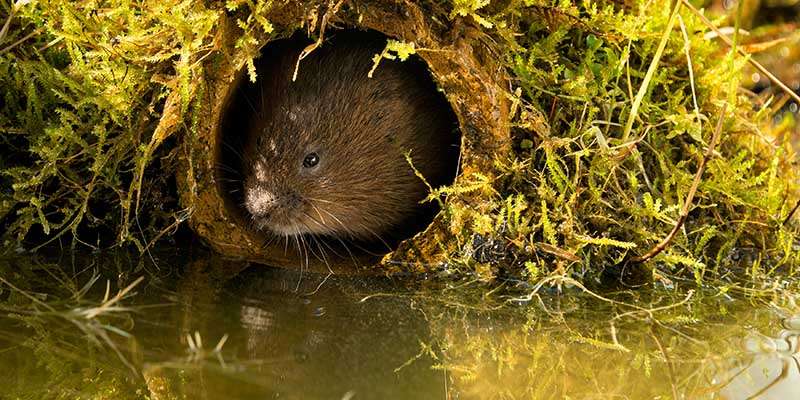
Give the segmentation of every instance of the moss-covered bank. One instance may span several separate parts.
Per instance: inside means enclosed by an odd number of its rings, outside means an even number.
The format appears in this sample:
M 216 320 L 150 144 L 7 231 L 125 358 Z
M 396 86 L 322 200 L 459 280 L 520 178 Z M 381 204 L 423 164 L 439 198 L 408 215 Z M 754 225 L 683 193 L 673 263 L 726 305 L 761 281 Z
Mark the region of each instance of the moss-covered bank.
M 468 164 L 453 187 L 436 190 L 431 199 L 447 194 L 442 215 L 430 230 L 386 260 L 385 268 L 478 274 L 481 278 L 513 277 L 532 284 L 557 275 L 596 279 L 603 272 L 635 271 L 634 276 L 666 282 L 684 278 L 700 283 L 734 274 L 763 283 L 794 273 L 798 263 L 797 178 L 791 141 L 791 114 L 774 129 L 772 105 L 786 96 L 759 103 L 738 83 L 749 60 L 731 51 L 686 3 L 643 2 L 639 3 L 458 0 L 454 1 L 215 1 L 181 0 L 133 3 L 122 1 L 0 1 L 0 20 L 8 27 L 0 33 L 0 86 L 3 98 L 0 114 L 0 221 L 5 249 L 32 248 L 56 238 L 76 245 L 98 247 L 134 245 L 144 252 L 154 241 L 163 240 L 193 216 L 193 208 L 177 201 L 175 175 L 190 186 L 199 179 L 194 168 L 177 167 L 195 152 L 196 137 L 211 90 L 206 79 L 224 63 L 247 68 L 263 43 L 302 28 L 320 36 L 322 28 L 358 24 L 382 9 L 388 17 L 418 14 L 440 41 L 414 43 L 418 55 L 434 50 L 452 58 L 464 44 L 483 50 L 493 73 L 505 77 L 500 95 L 509 107 L 492 122 L 506 127 L 510 145 L 491 148 L 477 146 L 488 133 L 478 128 L 464 131 Z M 717 122 L 721 120 L 719 142 L 710 153 L 683 222 L 681 213 L 705 154 L 712 143 Z M 653 249 L 674 231 L 674 236 L 654 258 L 641 264 L 632 261 Z M 452 103 L 459 93 L 453 82 L 442 83 Z M 409 49 L 402 31 L 394 48 Z M 463 123 L 470 109 L 453 106 Z M 731 35 L 732 43 L 742 50 L 740 35 Z M 719 25 L 736 25 L 734 18 L 718 20 Z

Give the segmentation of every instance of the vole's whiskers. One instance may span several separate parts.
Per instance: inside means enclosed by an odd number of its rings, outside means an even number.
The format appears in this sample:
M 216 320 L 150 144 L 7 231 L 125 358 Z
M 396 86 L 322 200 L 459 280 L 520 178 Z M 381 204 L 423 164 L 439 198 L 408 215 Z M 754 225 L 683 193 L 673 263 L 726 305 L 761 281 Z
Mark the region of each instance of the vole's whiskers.
M 321 260 L 332 273 L 331 268 L 326 256 L 324 249 L 320 243 L 324 243 L 324 241 L 318 238 L 316 234 L 312 233 L 308 233 L 308 238 L 311 243 L 316 245 L 319 249 L 321 255 L 317 255 L 312 246 L 307 246 L 316 259 Z M 305 212 L 304 211 L 304 216 L 309 219 L 316 224 L 320 226 L 324 226 L 324 224 L 317 220 L 312 216 Z M 313 231 L 307 225 L 305 226 L 310 229 L 308 230 Z M 312 203 L 312 207 L 315 208 L 315 207 Z M 320 212 L 317 210 L 318 214 Z
M 314 201 L 326 203 L 332 204 L 336 204 L 335 202 L 328 200 L 321 199 L 315 198 L 310 198 L 310 197 L 307 199 Z
M 379 235 L 372 229 L 362 222 L 356 225 L 356 227 L 361 228 L 372 236 L 373 236 L 381 243 L 385 246 L 387 250 L 391 250 L 391 246 Z M 349 235 L 353 237 L 355 232 L 352 226 L 345 226 L 343 222 L 337 217 L 332 213 L 323 208 L 320 209 L 323 211 L 336 221 L 345 231 Z M 353 208 L 345 206 L 339 205 L 342 208 L 349 211 L 356 211 Z
M 330 216 L 334 221 L 338 223 L 345 232 L 345 233 L 349 234 L 353 233 L 350 227 L 346 225 L 337 217 L 332 213 L 324 208 L 320 208 L 320 210 L 324 212 Z
M 364 224 L 360 222 L 359 227 L 363 229 L 369 233 L 385 246 L 388 251 L 391 251 L 392 247 L 379 235 L 373 230 Z
M 312 202 L 309 203 L 323 221 L 316 220 L 313 216 L 306 214 L 307 217 L 316 223 L 322 226 L 327 226 L 324 222 L 324 218 L 321 211 L 329 215 L 347 232 L 348 227 L 343 224 L 340 219 L 336 218 L 333 214 L 323 208 L 320 208 Z M 324 238 L 321 238 L 316 235 L 312 234 L 312 236 L 320 247 L 320 251 L 324 254 L 324 249 L 320 246 L 323 245 L 326 247 L 334 254 L 341 259 L 342 255 L 337 252 Z M 355 266 L 359 266 L 353 254 L 345 242 L 336 235 L 331 235 L 330 237 L 336 240 L 347 252 L 350 258 L 353 262 Z M 326 259 L 324 261 L 330 271 L 330 266 Z
M 329 243 L 331 239 L 335 239 L 347 250 L 348 250 L 344 242 L 340 239 L 335 236 L 317 236 L 318 242 L 325 246 L 327 249 L 337 257 L 344 258 L 342 254 L 341 254 Z M 352 253 L 350 256 L 352 257 Z
M 301 263 L 300 275 L 298 279 L 297 285 L 295 289 L 295 292 L 299 291 L 300 285 L 302 281 L 304 269 L 305 270 L 309 269 L 309 249 L 307 244 L 305 240 L 305 236 L 301 234 L 295 234 L 295 237 L 298 242 L 298 245 L 301 249 L 301 257 L 303 257 Z
M 320 240 L 316 235 L 312 234 L 308 237 L 310 244 L 316 245 L 319 251 L 319 257 L 315 251 L 314 251 L 312 246 L 308 246 L 311 250 L 313 255 L 319 260 L 323 262 L 332 274 L 332 270 L 328 261 L 327 256 L 324 249 L 321 244 L 322 240 Z
M 324 219 L 324 218 L 320 212 L 318 207 L 312 202 L 308 204 L 312 205 L 311 206 L 313 210 L 314 209 L 318 215 L 319 215 L 320 219 L 319 221 L 316 221 L 319 225 L 323 227 L 326 225 Z
M 306 223 L 302 224 L 308 229 L 309 233 L 307 233 L 309 240 L 315 240 L 316 242 L 316 235 L 313 233 L 314 229 Z M 303 212 L 304 216 L 308 219 L 315 224 L 321 226 L 325 226 L 321 222 L 317 220 L 312 216 L 306 212 Z M 324 258 L 320 258 L 316 256 L 316 253 L 313 253 L 313 249 L 312 248 L 312 252 L 316 258 L 327 263 Z
M 249 98 L 250 97 L 245 94 L 241 97 L 243 97 L 253 112 L 256 113 L 258 112 L 252 103 Z
M 300 258 L 300 273 L 297 284 L 295 290 L 296 293 L 299 289 L 299 286 L 302 280 L 302 279 L 304 268 L 302 257 L 302 252 L 300 244 L 299 237 L 296 235 L 292 235 L 292 236 L 294 240 L 298 255 Z
M 267 232 L 262 248 L 266 248 L 276 243 L 280 238 L 280 236 L 275 234 L 271 232 Z
M 234 155 L 241 161 L 244 161 L 244 155 L 242 154 L 240 150 L 233 146 L 225 140 L 221 140 L 222 144 Z
M 358 263 L 353 254 L 350 250 L 345 241 L 340 238 L 337 236 L 333 236 L 342 246 L 349 255 L 350 258 L 353 262 L 354 266 L 358 267 Z M 333 252 L 333 248 L 329 247 Z
M 235 168 L 225 164 L 219 163 L 215 163 L 215 166 L 218 170 L 237 175 L 237 176 L 241 176 L 241 171 Z
M 323 208 L 319 208 L 324 212 L 332 217 L 342 228 L 346 234 L 352 238 L 354 235 L 352 228 L 343 224 L 342 221 L 333 214 Z M 385 246 L 387 250 L 391 250 L 391 246 L 389 246 L 387 242 L 373 231 L 367 227 L 362 224 L 357 225 L 362 228 L 368 232 L 373 235 Z M 358 264 L 349 248 L 347 246 L 344 241 L 337 236 L 334 236 L 343 246 L 348 252 L 355 265 Z M 350 242 L 360 250 L 368 254 L 375 256 L 381 256 L 381 254 L 377 254 L 355 243 Z

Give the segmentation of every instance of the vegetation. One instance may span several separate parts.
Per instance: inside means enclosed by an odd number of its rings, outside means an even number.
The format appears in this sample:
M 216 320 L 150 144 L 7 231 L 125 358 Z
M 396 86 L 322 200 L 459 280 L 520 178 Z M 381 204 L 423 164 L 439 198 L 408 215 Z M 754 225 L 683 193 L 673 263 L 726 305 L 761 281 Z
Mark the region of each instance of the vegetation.
M 620 13 L 611 7 L 585 3 L 580 6 L 532 7 L 540 18 L 523 29 L 504 20 L 515 13 L 509 10 L 494 17 L 501 36 L 508 40 L 509 64 L 515 76 L 515 99 L 520 102 L 513 120 L 517 149 L 507 157 L 498 157 L 496 165 L 501 174 L 478 214 L 468 205 L 450 201 L 451 227 L 473 253 L 490 254 L 473 267 L 494 276 L 492 255 L 518 263 L 530 282 L 551 274 L 592 275 L 602 269 L 636 269 L 635 263 L 677 229 L 676 234 L 652 260 L 653 277 L 664 282 L 686 276 L 700 284 L 726 275 L 733 270 L 756 280 L 777 271 L 793 275 L 797 260 L 797 228 L 790 217 L 795 205 L 797 183 L 789 134 L 775 137 L 771 126 L 773 114 L 768 106 L 754 109 L 751 99 L 739 90 L 739 76 L 748 59 L 736 56 L 718 43 L 704 39 L 710 28 L 684 3 L 672 9 L 660 5 L 634 13 Z M 716 123 L 724 124 L 716 154 L 701 168 L 707 147 L 713 147 Z M 486 249 L 497 245 L 504 250 L 494 254 Z M 696 176 L 701 178 L 694 192 Z
M 744 89 L 741 80 L 751 58 L 740 54 L 757 46 L 743 47 L 741 35 L 729 33 L 732 48 L 719 39 L 718 29 L 686 0 L 668 7 L 658 1 L 629 4 L 601 1 L 574 2 L 457 0 L 450 3 L 428 0 L 417 3 L 441 23 L 475 25 L 484 36 L 470 39 L 494 41 L 511 79 L 506 95 L 511 101 L 512 151 L 494 155 L 494 170 L 463 176 L 456 186 L 435 191 L 431 198 L 447 194 L 443 221 L 451 235 L 439 245 L 449 256 L 448 271 L 491 279 L 510 277 L 527 284 L 556 281 L 553 277 L 570 277 L 589 282 L 604 276 L 636 282 L 689 280 L 692 285 L 711 282 L 724 287 L 731 274 L 763 287 L 795 274 L 799 259 L 797 217 L 798 179 L 792 144 L 794 117 L 788 112 L 776 124 L 773 106 L 790 98 L 778 90 L 767 100 Z M 234 56 L 252 60 L 264 39 L 285 35 L 306 24 L 313 30 L 320 10 L 334 9 L 356 14 L 361 1 L 307 2 L 306 15 L 293 19 L 276 13 L 274 2 L 261 0 L 132 2 L 118 1 L 0 0 L 0 84 L 3 100 L 0 109 L 0 223 L 5 251 L 33 249 L 57 239 L 92 248 L 133 245 L 143 252 L 155 241 L 166 237 L 191 214 L 177 205 L 173 177 L 176 159 L 190 146 L 198 102 L 204 101 L 203 66 L 221 57 Z M 239 26 L 236 55 L 219 54 L 219 20 L 223 13 L 235 16 Z M 407 56 L 415 47 L 394 41 L 382 56 Z M 715 20 L 719 26 L 736 26 L 740 18 Z M 165 119 L 181 129 L 160 129 Z
M 235 57 L 247 67 L 263 42 L 305 27 L 319 34 L 326 10 L 336 9 L 356 20 L 361 6 L 393 0 L 305 0 L 303 15 L 280 14 L 277 0 L 179 0 L 132 2 L 113 0 L 0 0 L 0 365 L 8 364 L 1 398 L 193 398 L 192 394 L 217 389 L 228 395 L 274 388 L 277 376 L 305 379 L 304 371 L 347 370 L 345 360 L 376 370 L 387 365 L 398 373 L 433 369 L 452 397 L 544 398 L 585 395 L 703 398 L 739 378 L 740 340 L 748 335 L 748 366 L 758 352 L 781 360 L 779 375 L 769 386 L 792 385 L 793 359 L 767 336 L 798 335 L 798 235 L 797 106 L 778 82 L 796 91 L 800 85 L 800 35 L 794 21 L 764 20 L 769 5 L 746 1 L 730 11 L 713 2 L 662 2 L 499 0 L 422 0 L 413 2 L 444 27 L 473 27 L 480 33 L 463 39 L 491 43 L 510 78 L 505 94 L 511 103 L 512 148 L 493 156 L 490 170 L 466 172 L 454 187 L 436 189 L 430 199 L 446 195 L 441 223 L 448 234 L 435 243 L 449 261 L 428 271 L 462 280 L 438 280 L 425 287 L 381 289 L 356 281 L 343 293 L 325 277 L 265 275 L 234 278 L 244 266 L 203 254 L 193 257 L 158 250 L 192 214 L 176 201 L 177 159 L 189 150 L 206 96 L 205 73 L 223 57 Z M 296 294 L 331 290 L 335 293 L 313 298 L 344 319 L 322 320 L 303 314 L 313 328 L 307 338 L 292 328 L 253 355 L 249 346 L 261 334 L 242 322 L 255 305 L 293 322 L 307 303 Z M 324 364 L 296 358 L 295 341 L 319 343 L 328 333 L 346 352 Z M 388 337 L 391 345 L 420 355 L 399 366 L 381 358 L 365 364 L 360 357 Z M 88 250 L 116 248 L 135 252 L 131 260 L 124 252 L 72 253 L 76 259 L 40 262 L 53 242 Z M 414 43 L 393 40 L 376 60 L 403 58 L 426 50 Z M 220 51 L 222 16 L 238 20 L 235 55 Z M 591 285 L 609 281 L 633 285 L 656 282 L 657 290 L 602 291 Z M 363 336 L 348 342 L 338 338 L 364 325 Z M 406 318 L 419 318 L 421 333 L 407 332 Z M 242 287 L 262 281 L 250 289 L 264 298 L 251 303 Z M 227 279 L 240 279 L 225 299 Z M 749 35 L 736 35 L 735 25 L 748 29 Z M 398 331 L 412 346 L 394 340 Z

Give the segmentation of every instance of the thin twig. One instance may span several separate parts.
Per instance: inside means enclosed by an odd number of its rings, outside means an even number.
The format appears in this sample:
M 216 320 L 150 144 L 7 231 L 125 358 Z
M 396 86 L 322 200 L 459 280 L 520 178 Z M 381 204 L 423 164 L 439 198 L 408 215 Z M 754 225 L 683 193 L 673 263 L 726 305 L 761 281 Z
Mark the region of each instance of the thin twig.
M 784 220 L 781 225 L 784 226 L 789 222 L 796 212 L 800 206 L 800 201 L 799 199 L 793 208 Z
M 21 294 L 33 302 L 40 305 L 46 309 L 51 312 L 57 312 L 53 307 L 30 294 L 25 291 L 18 288 L 5 279 L 0 275 L 0 282 L 8 286 L 13 290 Z
M 0 28 L 0 42 L 2 42 L 10 28 L 11 22 L 14 17 L 17 10 L 17 8 L 12 6 L 11 10 L 2 28 Z
M 658 337 L 654 325 L 650 325 L 651 335 L 653 338 L 664 358 L 667 365 L 667 371 L 669 376 L 673 397 L 675 400 L 679 400 L 678 392 L 676 384 L 674 369 L 671 361 L 665 348 Z
M 323 15 L 320 25 L 318 38 L 315 42 L 303 49 L 299 56 L 298 56 L 292 78 L 292 82 L 296 81 L 299 70 L 300 62 L 321 45 L 324 40 L 325 31 L 330 17 L 336 14 L 343 3 L 344 0 L 340 0 L 336 3 L 331 0 L 328 5 L 329 7 Z
M 99 315 L 104 311 L 110 308 L 125 297 L 125 295 L 143 281 L 144 281 L 145 277 L 141 276 L 133 282 L 126 287 L 121 290 L 112 298 L 108 300 L 103 302 L 100 306 L 89 309 L 82 313 L 85 319 L 90 319 L 94 318 Z
M 745 57 L 746 57 L 748 62 L 761 73 L 765 75 L 771 81 L 778 86 L 790 96 L 800 105 L 800 96 L 758 62 L 751 57 L 749 53 L 739 47 L 736 47 L 736 52 Z M 703 23 L 717 34 L 719 38 L 729 46 L 733 48 L 735 44 L 728 37 L 724 36 L 722 32 L 695 7 L 687 0 L 681 0 L 681 2 L 695 14 Z
M 149 250 L 156 243 L 168 232 L 172 230 L 176 230 L 180 224 L 188 220 L 192 213 L 192 209 L 185 209 L 176 213 L 175 220 L 172 224 L 167 227 L 163 229 L 152 239 L 148 242 L 144 249 L 139 253 L 149 252 Z
M 696 92 L 695 84 L 695 80 L 693 70 L 693 65 L 691 57 L 691 44 L 684 21 L 683 20 L 679 14 L 678 19 L 684 41 L 684 50 L 687 60 L 687 66 L 689 74 L 691 91 L 692 91 L 692 96 L 693 104 L 696 116 L 699 120 L 700 114 Z
M 31 32 L 25 36 L 1 50 L 0 49 L 0 54 L 6 53 L 15 47 L 31 38 L 32 37 L 42 32 L 42 31 L 41 27 Z
M 647 253 L 645 255 L 631 259 L 632 263 L 641 263 L 649 260 L 665 250 L 671 241 L 680 229 L 687 218 L 692 201 L 698 187 L 707 162 L 713 154 L 716 146 L 720 138 L 727 109 L 727 103 L 725 103 L 721 113 L 711 141 L 704 156 L 702 158 L 691 187 L 687 195 L 682 208 L 680 216 L 669 235 Z
M 658 323 L 655 319 L 654 314 L 658 312 L 683 306 L 692 298 L 695 292 L 694 290 L 689 290 L 683 300 L 679 302 L 653 308 L 646 308 L 633 303 L 627 303 L 609 298 L 592 291 L 576 280 L 562 275 L 555 275 L 544 278 L 537 283 L 527 295 L 508 299 L 507 302 L 528 302 L 538 295 L 539 290 L 545 285 L 550 283 L 561 284 L 568 284 L 576 287 L 588 295 L 594 298 L 608 303 L 625 307 L 632 308 L 633 310 L 618 314 L 613 317 L 612 321 L 615 321 L 638 314 L 643 314 Z M 363 301 L 367 299 L 367 298 L 361 300 Z

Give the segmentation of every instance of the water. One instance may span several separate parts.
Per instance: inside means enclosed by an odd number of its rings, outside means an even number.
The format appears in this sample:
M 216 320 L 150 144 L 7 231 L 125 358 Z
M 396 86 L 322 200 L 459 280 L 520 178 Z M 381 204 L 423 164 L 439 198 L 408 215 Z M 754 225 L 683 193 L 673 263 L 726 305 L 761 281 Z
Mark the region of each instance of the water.
M 783 399 L 800 398 L 800 309 L 792 292 L 774 291 L 772 296 L 746 296 L 732 286 L 729 294 L 660 289 L 591 294 L 565 284 L 560 295 L 550 292 L 527 297 L 497 291 L 489 294 L 486 287 L 468 282 L 411 284 L 379 277 L 317 276 L 236 263 L 202 254 L 194 257 L 155 256 L 156 264 L 119 254 L 98 256 L 86 255 L 45 262 L 21 257 L 0 259 L 0 399 L 96 398 L 139 399 L 489 399 L 634 398 Z M 115 295 L 142 276 L 144 280 L 116 299 Z

